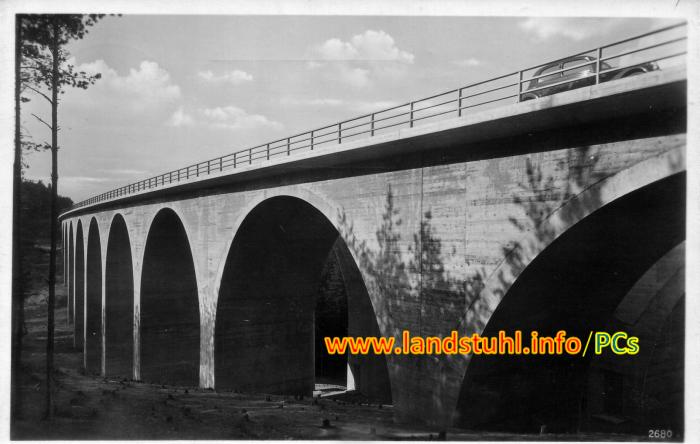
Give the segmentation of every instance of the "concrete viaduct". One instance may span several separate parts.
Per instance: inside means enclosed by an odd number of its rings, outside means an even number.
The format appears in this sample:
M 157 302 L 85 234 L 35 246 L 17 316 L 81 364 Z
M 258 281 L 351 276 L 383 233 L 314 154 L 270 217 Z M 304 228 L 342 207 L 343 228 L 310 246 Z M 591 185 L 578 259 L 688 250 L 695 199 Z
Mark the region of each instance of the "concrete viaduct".
M 310 395 L 315 385 L 314 346 L 317 336 L 315 309 L 323 274 L 332 262 L 347 300 L 347 335 L 396 337 L 400 344 L 403 329 L 415 336 L 447 336 L 453 329 L 464 335 L 519 329 L 552 334 L 561 329 L 585 339 L 591 330 L 621 329 L 641 337 L 641 352 L 636 357 L 517 357 L 438 355 L 348 356 L 347 386 L 394 407 L 397 420 L 416 420 L 443 427 L 500 425 L 519 419 L 519 424 L 564 424 L 578 413 L 627 415 L 632 408 L 651 418 L 676 407 L 671 381 L 659 389 L 649 378 L 682 372 L 682 321 L 684 294 L 686 79 L 684 69 L 668 69 L 485 110 L 297 153 L 135 192 L 76 208 L 62 215 L 69 321 L 75 328 L 75 346 L 84 350 L 84 368 L 95 374 L 224 390 Z

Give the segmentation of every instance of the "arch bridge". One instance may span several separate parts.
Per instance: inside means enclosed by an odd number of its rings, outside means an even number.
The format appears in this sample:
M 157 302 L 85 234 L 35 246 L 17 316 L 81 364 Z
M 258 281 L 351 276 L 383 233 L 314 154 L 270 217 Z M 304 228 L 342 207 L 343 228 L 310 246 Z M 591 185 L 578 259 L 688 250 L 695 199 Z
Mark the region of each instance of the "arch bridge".
M 685 70 L 664 69 L 624 79 L 600 83 L 528 101 L 519 101 L 445 119 L 336 142 L 294 152 L 289 138 L 280 155 L 256 157 L 257 150 L 235 156 L 235 168 L 225 169 L 227 158 L 197 168 L 161 176 L 147 186 L 133 185 L 76 207 L 62 215 L 69 322 L 75 330 L 75 346 L 83 350 L 85 369 L 95 374 L 225 390 L 309 395 L 319 382 L 334 381 L 380 402 L 393 404 L 398 420 L 420 420 L 434 425 L 533 430 L 543 424 L 555 428 L 606 427 L 606 417 L 675 418 L 682 404 L 685 206 Z M 323 335 L 400 337 L 405 329 L 415 336 L 447 336 L 451 333 L 495 335 L 499 330 L 550 333 L 562 330 L 585 339 L 590 331 L 616 328 L 640 337 L 640 353 L 634 357 L 560 357 L 429 355 L 348 356 L 333 359 L 318 348 Z

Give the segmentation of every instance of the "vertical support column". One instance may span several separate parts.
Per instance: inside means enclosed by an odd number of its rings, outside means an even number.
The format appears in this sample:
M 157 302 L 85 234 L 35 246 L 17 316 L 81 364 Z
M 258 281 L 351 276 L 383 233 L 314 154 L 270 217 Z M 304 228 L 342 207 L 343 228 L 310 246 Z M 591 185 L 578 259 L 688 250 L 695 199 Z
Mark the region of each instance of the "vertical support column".
M 458 90 L 458 117 L 461 117 L 462 113 L 462 98 L 463 90 L 464 89 L 460 88 Z
M 132 265 L 134 286 L 133 289 L 133 372 L 133 380 L 141 380 L 141 361 L 140 357 L 141 353 L 140 334 L 140 300 L 141 276 L 143 257 L 143 251 L 145 244 L 145 236 L 138 254 L 135 244 L 133 245 L 132 252 Z M 141 256 L 138 260 L 136 256 Z
M 87 369 L 87 323 L 87 305 L 86 301 L 87 287 L 87 281 L 88 277 L 87 272 L 88 267 L 87 265 L 88 257 L 90 225 L 88 220 L 87 225 L 83 224 L 83 271 L 83 283 L 80 297 L 82 300 L 82 313 L 78 314 L 83 318 L 82 327 L 82 343 L 83 365 L 83 369 Z
M 110 226 L 108 222 L 105 226 L 105 233 L 100 233 L 101 251 L 101 320 L 100 343 L 100 375 L 104 377 L 106 376 L 106 333 L 107 329 L 106 320 L 106 261 L 109 238 L 108 240 Z
M 517 102 L 520 102 L 521 100 L 522 86 L 523 75 L 523 71 L 521 70 L 522 71 L 518 71 L 518 91 Z

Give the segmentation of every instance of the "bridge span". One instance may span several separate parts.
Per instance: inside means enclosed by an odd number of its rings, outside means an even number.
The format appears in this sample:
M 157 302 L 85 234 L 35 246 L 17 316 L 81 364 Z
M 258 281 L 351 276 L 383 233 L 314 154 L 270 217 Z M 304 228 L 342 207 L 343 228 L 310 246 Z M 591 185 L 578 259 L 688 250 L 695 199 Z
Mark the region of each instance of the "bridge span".
M 643 418 L 672 414 L 678 406 L 676 379 L 663 377 L 683 371 L 682 343 L 678 345 L 678 328 L 682 328 L 685 219 L 686 82 L 684 69 L 667 69 L 429 123 L 270 158 L 258 163 L 254 153 L 233 169 L 187 171 L 151 187 L 135 188 L 78 206 L 62 215 L 69 318 L 75 329 L 75 347 L 83 348 L 85 369 L 96 374 L 227 390 L 310 395 L 319 376 L 317 341 L 330 323 L 317 315 L 324 291 L 342 295 L 345 335 L 401 337 L 403 329 L 415 336 L 447 336 L 450 332 L 494 334 L 503 329 L 550 333 L 562 330 L 586 339 L 590 330 L 622 329 L 641 338 L 637 357 L 550 358 L 444 355 L 348 356 L 344 383 L 375 400 L 393 405 L 398 420 L 420 420 L 443 427 L 457 425 L 488 428 L 492 424 L 513 424 L 514 430 L 548 424 L 570 427 L 584 412 L 589 421 L 636 411 Z

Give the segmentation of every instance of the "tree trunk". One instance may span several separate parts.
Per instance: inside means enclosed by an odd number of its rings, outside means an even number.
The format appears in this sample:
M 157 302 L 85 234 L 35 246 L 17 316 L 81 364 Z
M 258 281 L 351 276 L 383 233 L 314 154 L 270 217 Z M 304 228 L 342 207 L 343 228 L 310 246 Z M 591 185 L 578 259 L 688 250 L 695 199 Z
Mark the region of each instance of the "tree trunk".
M 51 190 L 51 231 L 50 236 L 51 242 L 49 268 L 49 289 L 47 309 L 47 333 L 46 356 L 46 417 L 52 420 L 54 411 L 53 406 L 53 368 L 54 334 L 55 283 L 56 279 L 56 259 L 57 205 L 57 195 L 58 177 L 57 170 L 58 130 L 58 114 L 59 64 L 59 30 L 58 17 L 53 17 L 53 30 L 51 50 L 53 65 L 51 81 L 52 99 L 52 119 L 51 126 L 52 138 L 51 153 L 52 157 Z
M 17 15 L 16 23 L 15 62 L 15 147 L 13 171 L 13 233 L 12 246 L 13 270 L 12 274 L 13 316 L 13 336 L 11 382 L 12 391 L 11 396 L 11 415 L 14 420 L 21 415 L 21 359 L 24 316 L 24 303 L 21 246 L 21 219 L 20 215 L 21 205 L 21 170 L 22 166 L 21 143 L 21 119 L 20 115 L 21 105 L 21 54 L 22 44 L 21 15 Z

